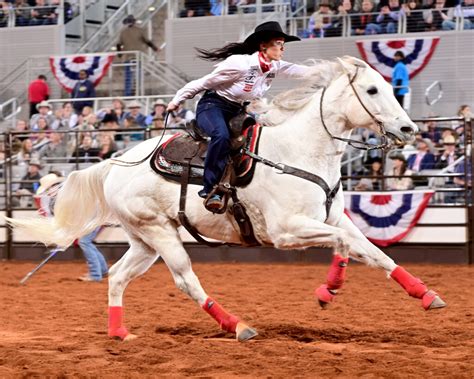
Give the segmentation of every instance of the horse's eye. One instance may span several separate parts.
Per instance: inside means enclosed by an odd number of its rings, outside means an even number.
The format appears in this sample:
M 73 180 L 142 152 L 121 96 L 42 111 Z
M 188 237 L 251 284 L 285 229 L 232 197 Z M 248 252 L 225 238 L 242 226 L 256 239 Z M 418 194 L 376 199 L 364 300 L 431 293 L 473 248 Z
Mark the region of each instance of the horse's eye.
M 372 86 L 373 87 L 369 87 L 367 91 L 368 94 L 370 95 L 374 95 L 378 93 L 378 91 L 376 87 Z

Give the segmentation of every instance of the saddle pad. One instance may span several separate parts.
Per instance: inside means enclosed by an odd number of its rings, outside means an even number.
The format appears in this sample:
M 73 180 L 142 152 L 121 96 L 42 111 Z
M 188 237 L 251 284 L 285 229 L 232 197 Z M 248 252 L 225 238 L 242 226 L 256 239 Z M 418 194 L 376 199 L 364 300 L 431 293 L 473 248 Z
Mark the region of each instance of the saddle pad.
M 178 132 L 158 148 L 150 161 L 150 165 L 153 170 L 159 174 L 171 180 L 179 182 L 183 171 L 183 166 L 188 158 L 191 160 L 191 167 L 189 181 L 192 184 L 203 185 L 203 180 L 205 153 L 207 149 L 207 142 L 197 142 L 190 135 L 180 132 Z M 243 187 L 249 184 L 253 176 L 255 165 L 254 159 L 246 155 L 241 155 L 235 167 L 237 177 L 236 186 Z M 246 138 L 246 143 L 245 147 L 249 150 L 257 154 L 259 139 L 261 132 L 261 127 L 258 123 L 245 130 L 243 134 Z

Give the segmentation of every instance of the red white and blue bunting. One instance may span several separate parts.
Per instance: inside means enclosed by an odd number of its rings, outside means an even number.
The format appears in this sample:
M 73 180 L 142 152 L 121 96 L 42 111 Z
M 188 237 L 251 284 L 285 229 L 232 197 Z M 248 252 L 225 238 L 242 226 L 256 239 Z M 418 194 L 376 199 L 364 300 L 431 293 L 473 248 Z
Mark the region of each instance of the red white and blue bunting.
M 434 52 L 439 41 L 439 37 L 425 37 L 421 38 L 378 40 L 364 40 L 356 42 L 357 46 L 362 57 L 367 63 L 381 74 L 387 81 L 391 81 L 393 69 L 396 63 L 393 58 L 396 51 L 402 51 L 405 56 L 405 62 L 411 79 L 424 69 L 430 60 Z
M 412 230 L 422 215 L 434 191 L 414 190 L 410 191 L 377 192 L 344 192 L 346 208 L 345 211 L 354 223 L 370 241 L 380 246 L 388 246 L 400 241 Z
M 102 54 L 95 56 L 90 55 L 62 56 L 50 57 L 50 64 L 52 72 L 57 80 L 64 89 L 70 93 L 79 79 L 79 72 L 83 70 L 87 71 L 89 75 L 89 79 L 96 87 L 108 71 L 108 70 L 113 60 L 114 56 L 109 54 Z

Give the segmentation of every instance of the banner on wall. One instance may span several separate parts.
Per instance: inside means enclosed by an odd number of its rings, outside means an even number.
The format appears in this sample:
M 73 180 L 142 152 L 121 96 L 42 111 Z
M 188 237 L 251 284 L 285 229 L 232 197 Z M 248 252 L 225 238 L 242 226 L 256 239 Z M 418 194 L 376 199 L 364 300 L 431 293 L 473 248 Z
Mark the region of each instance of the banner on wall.
M 357 41 L 356 43 L 362 58 L 372 67 L 380 73 L 387 81 L 391 81 L 393 69 L 396 63 L 393 58 L 396 51 L 402 51 L 405 56 L 405 62 L 411 79 L 424 69 L 430 60 L 436 48 L 440 38 L 438 37 L 425 37 L 421 38 L 394 39 L 378 40 L 367 40 Z
M 385 247 L 400 241 L 409 233 L 418 222 L 434 192 L 426 190 L 412 190 L 410 191 L 374 192 L 345 192 L 345 211 L 354 223 L 370 241 L 379 246 Z
M 82 70 L 88 71 L 89 79 L 96 87 L 98 85 L 107 72 L 115 56 L 107 54 L 102 54 L 96 56 L 90 55 L 60 56 L 50 57 L 50 64 L 52 72 L 56 79 L 65 90 L 71 93 L 75 85 L 79 79 L 79 72 Z

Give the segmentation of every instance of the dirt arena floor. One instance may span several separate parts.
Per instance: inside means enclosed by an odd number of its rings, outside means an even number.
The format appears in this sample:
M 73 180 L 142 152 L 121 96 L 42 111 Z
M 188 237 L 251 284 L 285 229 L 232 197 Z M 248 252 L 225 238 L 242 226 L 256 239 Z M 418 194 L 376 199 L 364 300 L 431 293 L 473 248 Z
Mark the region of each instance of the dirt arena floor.
M 260 335 L 254 340 L 239 344 L 230 335 L 220 332 L 215 322 L 175 288 L 171 276 L 163 264 L 156 264 L 145 276 L 133 281 L 125 295 L 126 325 L 141 338 L 126 343 L 109 339 L 106 334 L 107 314 L 107 283 L 83 283 L 75 279 L 85 271 L 85 263 L 50 263 L 23 287 L 17 283 L 36 263 L 12 263 L 0 262 L 0 377 L 205 377 L 340 378 L 474 378 L 474 268 L 463 266 L 407 265 L 413 273 L 421 277 L 432 288 L 438 290 L 448 305 L 446 309 L 425 312 L 417 300 L 408 297 L 396 283 L 386 280 L 383 272 L 360 265 L 350 265 L 345 287 L 330 309 L 321 311 L 313 296 L 314 288 L 325 279 L 327 265 L 195 264 L 194 268 L 207 292 L 232 312 L 240 316 L 259 331 Z

